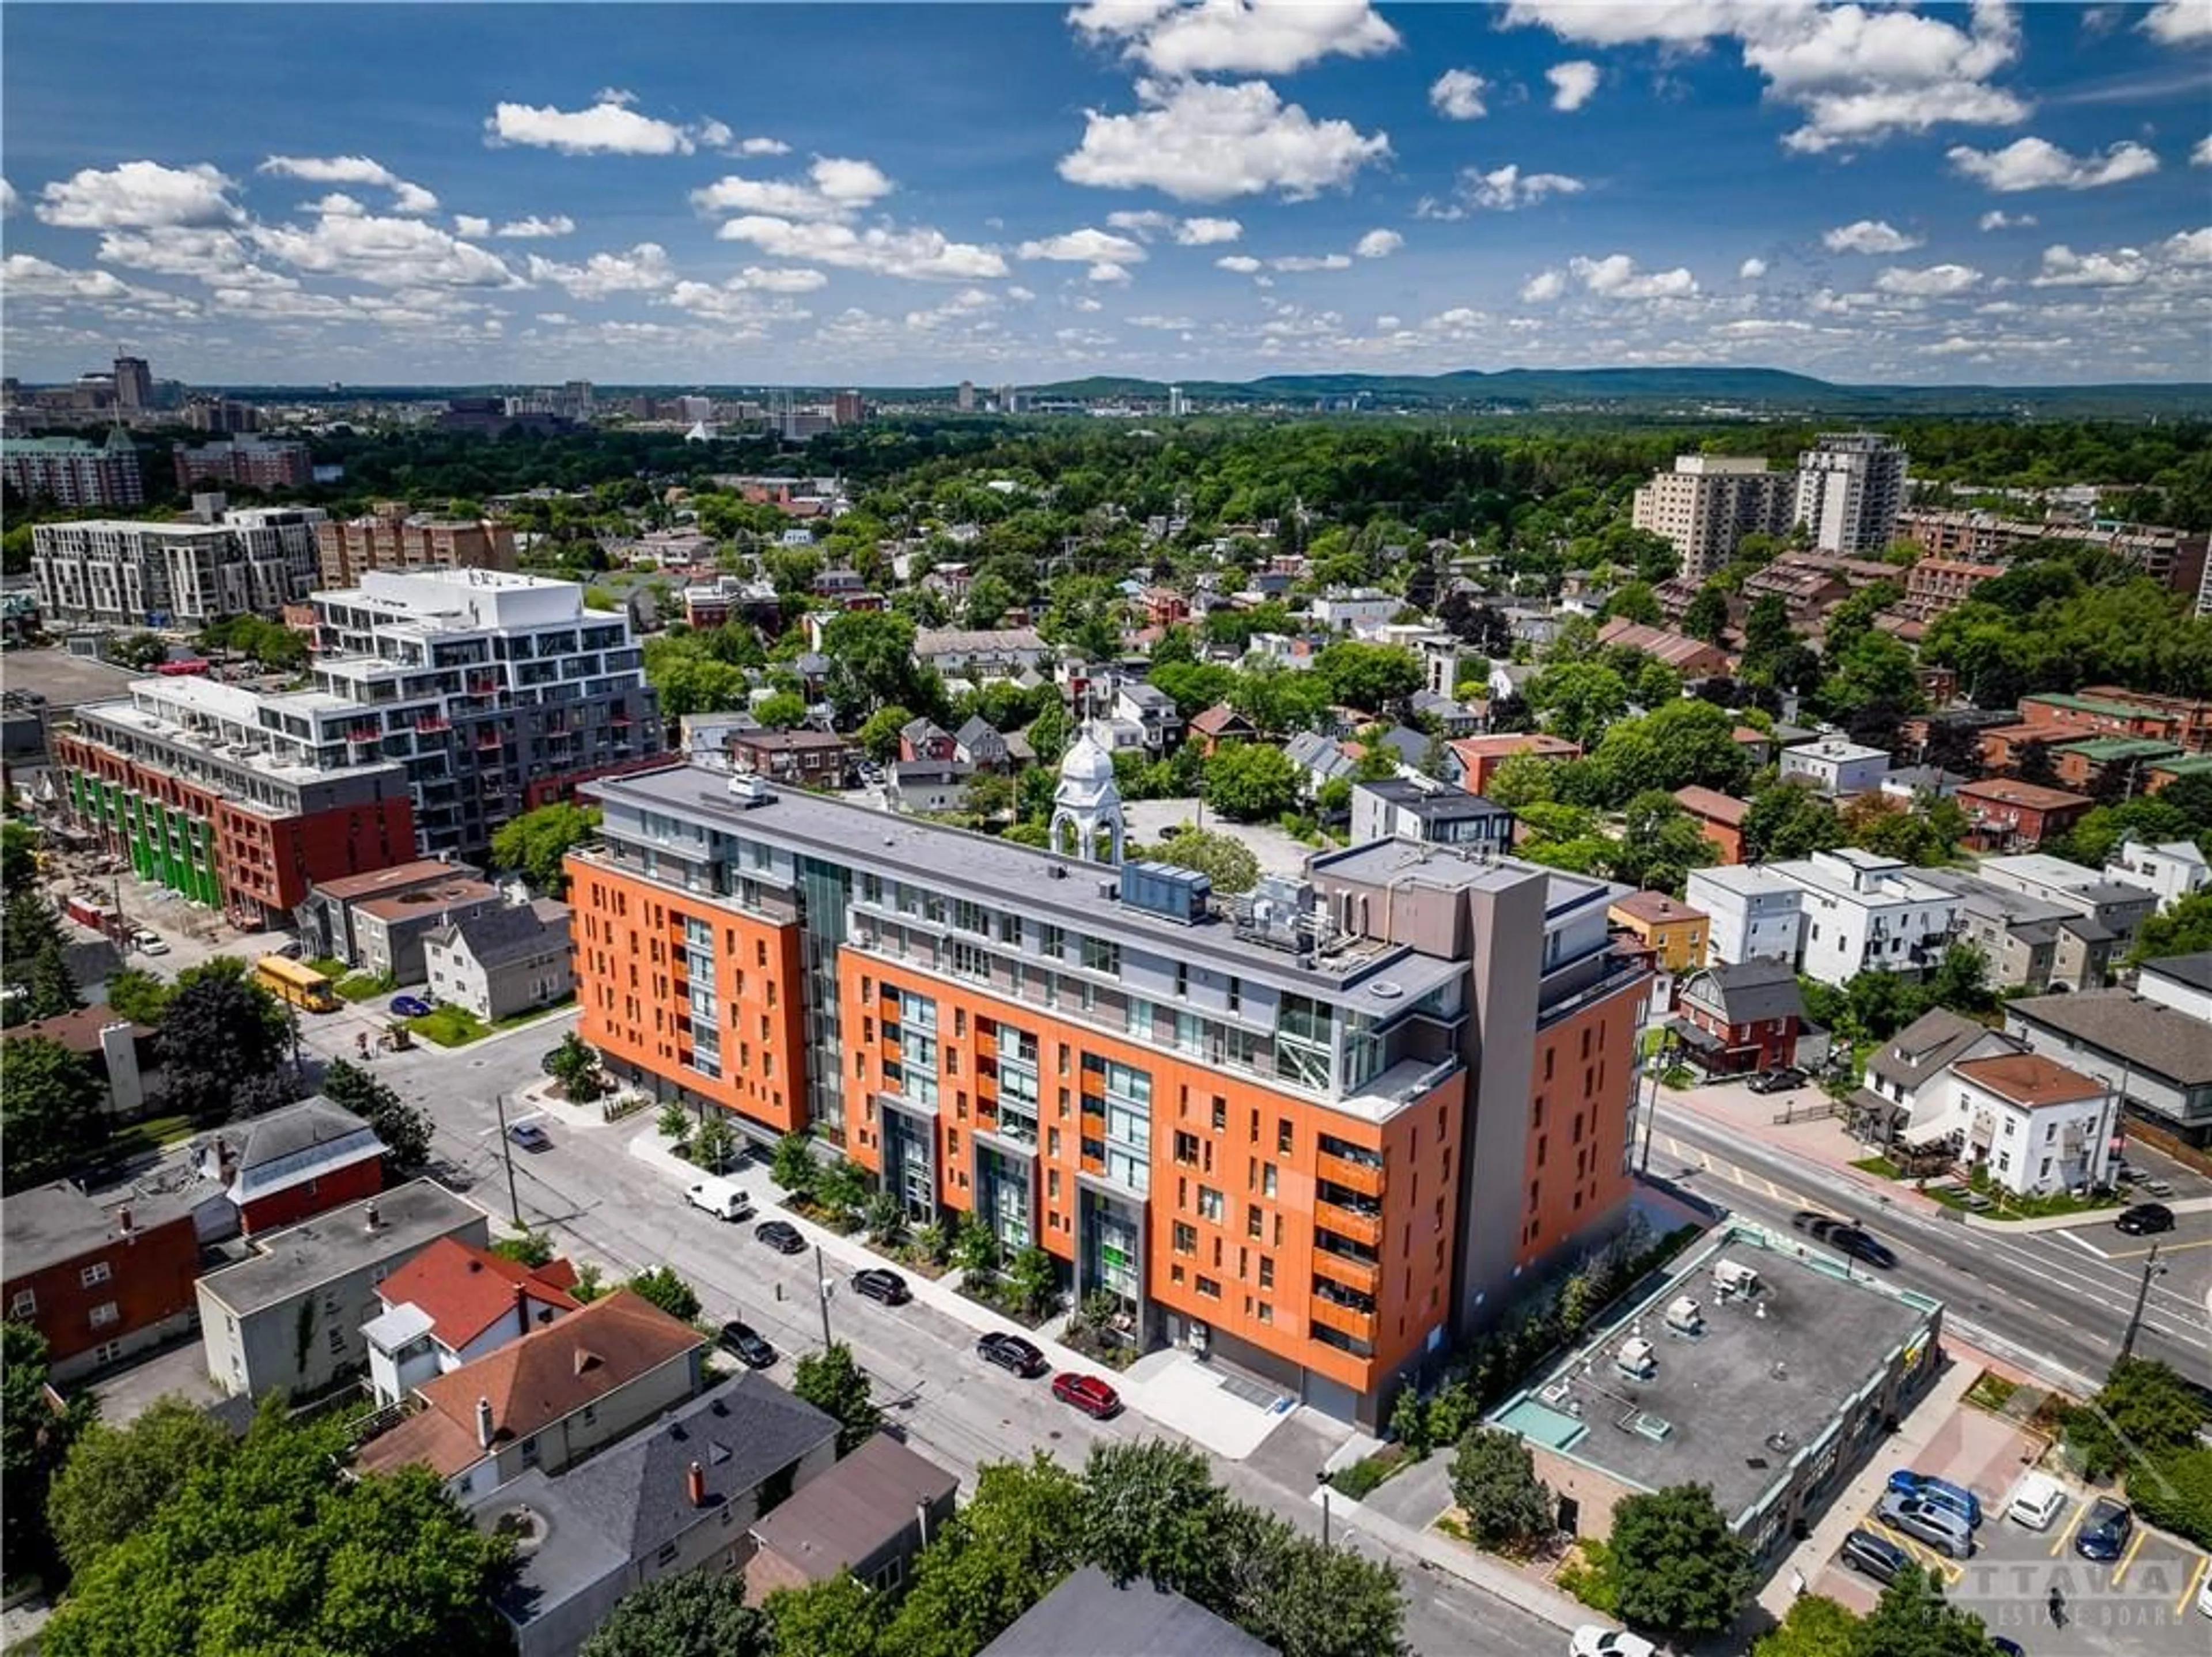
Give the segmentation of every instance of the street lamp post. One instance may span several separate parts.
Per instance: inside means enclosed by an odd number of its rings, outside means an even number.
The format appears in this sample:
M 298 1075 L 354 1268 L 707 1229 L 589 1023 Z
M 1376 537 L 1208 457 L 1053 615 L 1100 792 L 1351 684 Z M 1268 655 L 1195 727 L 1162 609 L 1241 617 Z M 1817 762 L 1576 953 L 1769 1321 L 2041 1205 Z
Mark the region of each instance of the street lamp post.
M 2145 1311 L 2148 1290 L 2154 1277 L 2164 1275 L 2167 1269 L 2159 1264 L 2160 1245 L 2154 1243 L 2146 1259 L 2137 1292 L 2119 1351 L 2118 1362 L 2124 1363 L 2130 1358 Z
M 1648 1162 L 1662 1077 L 1670 1064 L 1674 1047 L 1672 1042 L 1664 1042 L 1652 1057 L 1650 1094 L 1644 1109 L 1637 1168 L 1638 1177 L 1643 1177 L 1648 1173 Z
M 830 1313 L 832 1286 L 825 1273 L 821 1246 L 817 1243 L 814 1250 L 817 1282 L 817 1301 L 820 1310 L 823 1349 L 826 1353 L 833 1344 Z

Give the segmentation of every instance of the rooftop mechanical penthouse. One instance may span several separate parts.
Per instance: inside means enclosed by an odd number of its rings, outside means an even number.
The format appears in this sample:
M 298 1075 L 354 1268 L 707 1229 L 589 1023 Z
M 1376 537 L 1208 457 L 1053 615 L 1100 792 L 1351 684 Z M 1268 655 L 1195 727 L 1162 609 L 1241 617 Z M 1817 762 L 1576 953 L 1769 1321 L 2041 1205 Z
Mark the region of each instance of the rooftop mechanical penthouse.
M 1157 864 L 1089 862 L 719 772 L 675 767 L 592 783 L 605 808 L 604 843 L 569 860 L 582 1032 L 619 1075 L 664 1098 L 721 1106 L 757 1138 L 811 1124 L 901 1196 L 917 1221 L 972 1212 L 1010 1248 L 1041 1244 L 1075 1295 L 1112 1293 L 1131 1341 L 1198 1347 L 1338 1415 L 1375 1422 L 1417 1361 L 1506 1301 L 1516 1276 L 1618 1222 L 1628 1197 L 1635 1040 L 1649 975 L 1610 949 L 1606 909 L 1619 887 L 1455 849 L 1386 841 L 1315 859 L 1305 881 L 1268 880 L 1247 897 L 1217 899 L 1202 875 Z M 1086 738 L 1063 765 L 1061 794 L 1089 812 L 1078 843 L 1119 845 L 1118 807 L 1085 770 Z

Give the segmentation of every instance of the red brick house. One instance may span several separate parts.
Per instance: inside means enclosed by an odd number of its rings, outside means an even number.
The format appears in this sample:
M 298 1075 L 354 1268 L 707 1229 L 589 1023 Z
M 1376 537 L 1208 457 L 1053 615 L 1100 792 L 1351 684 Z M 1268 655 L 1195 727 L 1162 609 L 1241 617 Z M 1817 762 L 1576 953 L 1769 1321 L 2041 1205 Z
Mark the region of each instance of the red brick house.
M 957 758 L 957 744 L 954 736 L 926 717 L 917 717 L 902 728 L 899 735 L 899 760 L 908 763 L 949 763 Z
M 1259 732 L 1248 718 L 1225 703 L 1217 704 L 1200 712 L 1190 721 L 1188 728 L 1190 740 L 1195 742 L 1202 754 L 1210 758 L 1220 744 L 1230 741 L 1251 741 L 1258 739 Z
M 2092 798 L 2013 778 L 1995 777 L 1961 785 L 1954 797 L 1970 822 L 1966 844 L 1975 850 L 2008 852 L 2033 850 L 2045 840 L 2067 832 L 2095 805 Z
M 1733 865 L 1744 862 L 1743 825 L 1750 808 L 1748 802 L 1708 788 L 1690 785 L 1675 791 L 1674 798 L 1697 823 L 1700 832 L 1716 849 L 1722 864 Z
M 254 1234 L 291 1225 L 325 1210 L 374 1196 L 383 1189 L 382 1161 L 386 1148 L 367 1122 L 319 1095 L 230 1127 L 201 1147 L 201 1173 L 222 1184 L 245 1233 Z
M 1698 971 L 1684 979 L 1679 996 L 1677 1018 L 1669 1021 L 1688 1058 L 1711 1075 L 1741 1075 L 1794 1064 L 1806 1014 L 1795 972 L 1787 963 L 1755 959 L 1735 966 L 1722 966 Z
M 1505 758 L 1529 753 L 1545 760 L 1563 761 L 1582 758 L 1583 751 L 1580 746 L 1568 740 L 1540 733 L 1494 734 L 1460 739 L 1449 745 L 1461 768 L 1461 783 L 1466 793 L 1486 795 L 1488 783 Z
M 854 748 L 845 739 L 830 732 L 805 728 L 790 730 L 760 730 L 733 733 L 727 740 L 732 764 L 738 771 L 763 777 L 780 783 L 810 787 L 842 787 L 853 764 Z
M 35 1327 L 47 1340 L 52 1379 L 60 1383 L 91 1374 L 136 1352 L 189 1331 L 194 1325 L 200 1248 L 188 1198 L 170 1195 L 106 1209 L 70 1183 L 63 1181 L 10 1195 L 4 1204 L 4 1282 L 0 1288 L 8 1320 Z

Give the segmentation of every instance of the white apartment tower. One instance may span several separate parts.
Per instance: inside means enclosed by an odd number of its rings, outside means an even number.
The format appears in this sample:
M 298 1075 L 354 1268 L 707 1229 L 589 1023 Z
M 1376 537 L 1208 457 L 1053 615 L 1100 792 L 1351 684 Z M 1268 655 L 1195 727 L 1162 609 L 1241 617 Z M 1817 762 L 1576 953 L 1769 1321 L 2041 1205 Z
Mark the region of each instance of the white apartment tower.
M 1907 453 L 1902 446 L 1879 433 L 1858 433 L 1820 435 L 1814 448 L 1799 455 L 1793 521 L 1806 527 L 1817 550 L 1849 555 L 1881 553 L 1888 545 L 1906 497 Z
M 1733 559 L 1741 537 L 1748 533 L 1783 535 L 1792 527 L 1796 480 L 1790 473 L 1770 472 L 1765 459 L 1694 454 L 1677 456 L 1673 471 L 1657 473 L 1634 496 L 1632 527 L 1665 538 L 1680 556 L 1682 579 L 1702 583 Z

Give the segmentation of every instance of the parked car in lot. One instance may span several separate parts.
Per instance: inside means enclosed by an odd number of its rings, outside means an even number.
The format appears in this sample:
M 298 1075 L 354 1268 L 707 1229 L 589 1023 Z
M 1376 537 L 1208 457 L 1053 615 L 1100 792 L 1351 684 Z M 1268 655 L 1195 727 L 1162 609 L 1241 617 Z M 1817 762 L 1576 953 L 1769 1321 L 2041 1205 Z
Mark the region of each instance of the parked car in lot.
M 2117 1230 L 2127 1235 L 2142 1235 L 2164 1233 L 2172 1229 L 2175 1222 L 2174 1212 L 2164 1203 L 2152 1202 L 2135 1204 L 2123 1210 L 2114 1222 Z
M 1944 1479 L 1900 1468 L 1890 1474 L 1887 1488 L 1901 1495 L 1916 1496 L 1934 1505 L 1949 1508 L 1973 1528 L 1978 1528 L 1984 1518 L 1980 1502 L 1972 1491 Z
M 1805 1072 L 1794 1067 L 1785 1067 L 1756 1075 L 1747 1085 L 1753 1093 L 1764 1095 L 1802 1088 L 1808 1084 L 1808 1078 Z
M 1848 1569 L 1886 1585 L 1894 1580 L 1912 1562 L 1905 1550 L 1887 1538 L 1863 1529 L 1855 1529 L 1847 1535 L 1838 1554 L 1839 1563 Z
M 750 1368 L 764 1369 L 775 1364 L 777 1355 L 774 1347 L 748 1325 L 741 1321 L 731 1321 L 722 1325 L 717 1337 L 717 1346 L 735 1356 Z
M 425 998 L 410 995 L 401 995 L 394 997 L 390 1004 L 391 1012 L 396 1016 L 404 1018 L 426 1016 L 434 1010 L 432 1003 Z
M 141 929 L 133 934 L 131 941 L 132 946 L 142 953 L 150 956 L 161 956 L 169 953 L 170 946 L 159 934 L 149 929 Z
M 2094 1561 L 2111 1561 L 2119 1557 L 2131 1537 L 2135 1523 L 2131 1508 L 2126 1504 L 2110 1497 L 2099 1497 L 2088 1508 L 2075 1537 L 2075 1550 L 2081 1557 Z
M 1042 1350 L 1032 1343 L 1018 1336 L 1000 1331 L 986 1332 L 975 1343 L 978 1356 L 1025 1380 L 1043 1374 L 1049 1366 Z
M 1051 1389 L 1055 1398 L 1096 1419 L 1105 1420 L 1120 1411 L 1121 1405 L 1116 1389 L 1098 1377 L 1073 1372 L 1063 1372 L 1054 1378 Z
M 2065 1506 L 2068 1498 L 2064 1488 L 2047 1474 L 2031 1472 L 2021 1482 L 2007 1508 L 2007 1517 L 2014 1522 L 2039 1532 L 2047 1531 Z
M 1971 1526 L 1959 1514 L 1920 1498 L 1891 1490 L 1884 1493 L 1877 1508 L 1877 1517 L 1892 1529 L 1955 1559 L 1971 1558 L 1974 1547 Z
M 911 1293 L 904 1278 L 899 1273 L 886 1269 L 871 1268 L 856 1272 L 851 1281 L 855 1293 L 886 1306 L 903 1305 L 911 1300 Z
M 750 1217 L 753 1209 L 748 1193 L 733 1181 L 716 1177 L 708 1177 L 694 1182 L 685 1191 L 685 1203 L 726 1221 L 738 1221 Z
M 544 1130 L 535 1122 L 521 1122 L 512 1124 L 507 1130 L 507 1137 L 515 1144 L 530 1152 L 541 1152 L 550 1148 L 553 1142 Z
M 769 1221 L 757 1227 L 755 1233 L 756 1239 L 779 1253 L 788 1255 L 802 1252 L 805 1246 L 805 1240 L 796 1228 L 785 1221 Z
M 1650 1641 L 1626 1630 L 1609 1630 L 1598 1625 L 1585 1625 L 1575 1630 L 1571 1641 L 1570 1657 L 1654 1657 L 1657 1648 Z

